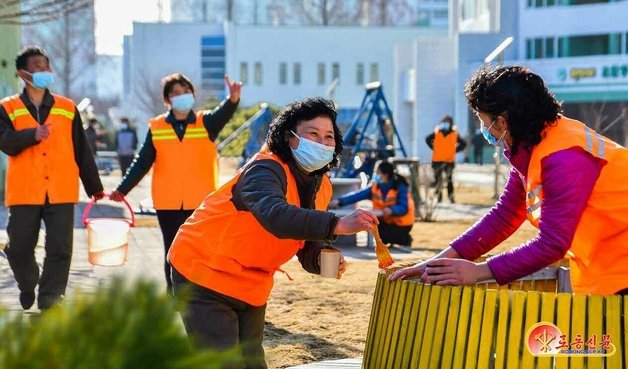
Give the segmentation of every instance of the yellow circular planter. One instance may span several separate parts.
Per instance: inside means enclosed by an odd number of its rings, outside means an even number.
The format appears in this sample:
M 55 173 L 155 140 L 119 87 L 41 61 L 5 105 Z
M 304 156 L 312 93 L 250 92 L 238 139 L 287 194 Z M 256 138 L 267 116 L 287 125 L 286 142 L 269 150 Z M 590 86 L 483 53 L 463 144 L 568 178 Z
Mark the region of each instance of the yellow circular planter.
M 616 296 L 590 296 L 557 292 L 561 284 L 560 275 L 569 275 L 558 268 L 548 268 L 507 286 L 498 286 L 493 283 L 463 287 L 443 287 L 424 284 L 419 281 L 388 281 L 386 272 L 380 272 L 377 282 L 364 355 L 363 368 L 373 369 L 476 368 L 516 369 L 541 368 L 628 368 L 628 343 L 625 338 L 628 327 L 628 297 Z M 566 344 L 575 351 L 579 336 L 584 342 L 596 335 L 598 348 L 604 335 L 606 347 L 611 343 L 614 349 L 597 356 L 586 353 L 578 355 L 562 351 L 557 355 L 536 350 L 534 356 L 528 348 L 531 329 L 540 323 L 553 324 L 561 331 L 537 336 L 548 348 Z

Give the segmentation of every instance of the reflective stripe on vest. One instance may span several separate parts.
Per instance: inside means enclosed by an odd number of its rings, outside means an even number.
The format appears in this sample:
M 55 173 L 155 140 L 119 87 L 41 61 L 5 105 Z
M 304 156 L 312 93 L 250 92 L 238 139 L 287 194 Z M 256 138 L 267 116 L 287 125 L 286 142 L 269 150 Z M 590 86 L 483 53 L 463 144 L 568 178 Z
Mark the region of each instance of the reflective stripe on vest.
M 50 134 L 48 138 L 36 144 L 25 149 L 15 156 L 9 156 L 7 166 L 5 205 L 9 206 L 20 205 L 44 205 L 47 196 L 50 204 L 69 203 L 77 203 L 79 192 L 79 172 L 75 157 L 72 131 L 75 112 L 75 105 L 71 100 L 61 96 L 53 94 L 54 103 L 44 123 L 49 125 Z M 15 131 L 38 128 L 40 125 L 30 113 L 17 94 L 4 99 L 0 102 L 6 111 Z
M 383 194 L 377 183 L 373 183 L 371 189 L 371 198 L 374 210 L 379 210 L 396 205 L 397 201 L 398 192 L 396 189 L 392 188 L 387 191 L 386 198 L 383 198 Z M 388 224 L 393 224 L 399 226 L 409 226 L 414 224 L 415 216 L 415 208 L 413 200 L 408 189 L 407 196 L 408 210 L 404 215 L 398 216 L 386 216 L 381 219 Z
M 553 153 L 563 150 L 578 147 L 604 162 L 600 174 L 577 225 L 569 252 L 571 281 L 574 292 L 608 295 L 628 287 L 628 210 L 628 150 L 593 130 L 580 122 L 561 116 L 556 122 L 545 128 L 542 141 L 533 148 L 526 181 L 526 208 L 528 219 L 537 229 L 541 224 L 544 193 L 542 179 L 542 160 Z M 543 232 L 553 232 L 550 228 Z
M 162 115 L 151 120 L 149 126 L 156 152 L 152 182 L 152 195 L 155 208 L 159 210 L 178 210 L 182 208 L 188 210 L 195 209 L 202 202 L 203 198 L 216 189 L 218 180 L 218 162 L 215 142 L 210 140 L 209 135 L 203 124 L 203 112 L 197 112 L 195 122 L 187 124 L 183 138 L 179 140 L 172 125 L 165 121 L 166 116 Z
M 170 250 L 168 259 L 175 269 L 189 280 L 212 290 L 248 303 L 255 306 L 265 305 L 273 285 L 273 275 L 285 263 L 291 259 L 304 244 L 303 240 L 280 239 L 266 230 L 249 211 L 241 211 L 236 209 L 232 201 L 232 192 L 241 175 L 251 163 L 257 160 L 273 160 L 280 164 L 285 172 L 287 181 L 286 202 L 291 205 L 300 206 L 297 184 L 288 166 L 275 155 L 263 148 L 228 182 L 203 200 L 203 203 L 180 228 Z M 315 209 L 325 211 L 332 194 L 331 180 L 324 175 L 315 199 Z

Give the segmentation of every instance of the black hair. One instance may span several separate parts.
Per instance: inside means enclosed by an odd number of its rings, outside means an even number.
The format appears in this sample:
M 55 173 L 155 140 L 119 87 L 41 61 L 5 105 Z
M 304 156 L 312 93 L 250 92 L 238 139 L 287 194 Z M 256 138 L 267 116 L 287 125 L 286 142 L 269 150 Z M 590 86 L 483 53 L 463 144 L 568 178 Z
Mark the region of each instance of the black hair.
M 476 70 L 471 78 L 465 85 L 465 93 L 468 105 L 477 112 L 483 112 L 494 118 L 500 115 L 504 116 L 508 124 L 508 128 L 513 141 L 511 150 L 514 154 L 522 141 L 529 148 L 540 143 L 544 128 L 556 121 L 562 109 L 561 104 L 549 90 L 542 78 L 524 66 L 508 66 L 493 68 L 487 66 Z
M 15 64 L 16 70 L 26 70 L 29 58 L 35 56 L 43 56 L 49 64 L 49 58 L 46 52 L 42 48 L 33 45 L 29 45 L 21 49 L 18 53 L 15 60 Z
M 381 160 L 376 163 L 376 170 L 388 176 L 389 181 L 391 181 L 393 185 L 393 188 L 398 188 L 399 184 L 403 184 L 408 185 L 407 179 L 401 175 L 399 175 L 396 166 L 392 163 L 385 160 Z
M 194 87 L 190 79 L 186 76 L 181 73 L 175 73 L 162 78 L 163 93 L 163 97 L 164 101 L 168 99 L 169 95 L 173 88 L 175 84 L 180 84 L 188 87 L 194 94 Z
M 296 127 L 300 122 L 313 119 L 321 116 L 328 117 L 332 121 L 335 143 L 335 147 L 333 159 L 331 163 L 319 170 L 311 173 L 314 174 L 324 173 L 336 167 L 339 162 L 338 158 L 342 152 L 343 148 L 343 141 L 342 134 L 336 123 L 336 118 L 337 114 L 333 104 L 330 100 L 318 97 L 314 97 L 292 102 L 284 107 L 272 121 L 265 141 L 270 150 L 281 158 L 285 163 L 294 162 L 294 158 L 289 145 L 289 140 L 292 135 L 290 131 L 296 131 Z
M 449 115 L 445 115 L 441 120 L 441 122 L 445 122 L 450 124 L 453 125 L 453 118 Z

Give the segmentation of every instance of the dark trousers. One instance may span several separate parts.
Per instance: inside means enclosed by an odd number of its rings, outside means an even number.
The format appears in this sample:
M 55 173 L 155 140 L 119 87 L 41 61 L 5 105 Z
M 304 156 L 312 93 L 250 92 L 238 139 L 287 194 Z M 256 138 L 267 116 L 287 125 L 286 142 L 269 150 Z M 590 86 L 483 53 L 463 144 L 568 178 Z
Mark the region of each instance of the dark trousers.
M 166 258 L 169 250 L 179 228 L 187 219 L 192 214 L 194 210 L 156 210 L 158 220 L 162 233 L 164 245 L 164 265 L 165 277 L 167 284 L 169 294 L 172 290 L 172 287 L 170 275 L 171 275 L 171 268 L 169 263 Z
M 433 184 L 436 189 L 436 194 L 439 201 L 442 199 L 443 179 L 443 174 L 447 182 L 447 189 L 449 198 L 453 203 L 454 199 L 454 193 L 453 178 L 452 178 L 455 165 L 454 163 L 440 162 L 433 162 L 432 166 L 434 173 L 434 184 Z
M 260 306 L 253 306 L 240 300 L 224 295 L 190 282 L 173 268 L 172 273 L 173 288 L 175 296 L 185 302 L 183 315 L 183 321 L 187 332 L 201 347 L 213 350 L 221 351 L 239 347 L 241 356 L 234 365 L 228 368 L 267 369 L 264 357 L 264 350 L 262 345 L 266 305 Z
M 50 204 L 47 199 L 45 205 L 18 205 L 9 207 L 7 230 L 9 241 L 5 252 L 16 281 L 21 292 L 32 293 L 39 282 L 38 307 L 44 309 L 50 307 L 65 293 L 69 274 L 73 242 L 74 204 Z M 44 261 L 41 275 L 35 259 L 35 249 L 42 219 L 45 225 L 45 247 L 46 255 Z
M 388 224 L 380 221 L 378 228 L 379 233 L 383 243 L 388 244 L 394 244 L 407 246 L 411 246 L 412 242 L 412 237 L 410 236 L 410 232 L 412 228 L 412 225 L 408 226 L 399 226 L 392 224 Z
M 119 164 L 121 171 L 121 175 L 124 176 L 127 170 L 130 166 L 132 163 L 134 159 L 134 155 L 119 155 L 118 158 Z
M 483 148 L 482 146 L 478 146 L 474 148 L 474 160 L 476 164 L 483 165 Z

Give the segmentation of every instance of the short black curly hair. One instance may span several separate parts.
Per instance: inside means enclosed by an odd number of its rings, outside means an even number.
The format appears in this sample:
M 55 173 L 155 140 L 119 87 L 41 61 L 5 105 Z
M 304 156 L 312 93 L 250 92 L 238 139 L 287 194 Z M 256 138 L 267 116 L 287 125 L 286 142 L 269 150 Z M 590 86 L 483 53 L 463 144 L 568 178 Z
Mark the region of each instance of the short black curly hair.
M 561 104 L 549 90 L 542 78 L 524 66 L 509 66 L 497 67 L 485 66 L 475 71 L 473 75 L 465 85 L 465 93 L 468 105 L 477 112 L 485 113 L 494 118 L 500 115 L 506 117 L 510 134 L 513 140 L 512 147 L 513 155 L 522 141 L 529 148 L 539 144 L 545 127 L 555 122 L 562 110 Z
M 336 122 L 337 113 L 333 104 L 331 101 L 320 97 L 315 97 L 302 100 L 295 101 L 285 106 L 273 120 L 270 125 L 268 133 L 266 137 L 266 143 L 270 150 L 281 158 L 284 162 L 289 163 L 295 161 L 289 145 L 289 140 L 291 136 L 290 130 L 296 131 L 296 127 L 301 122 L 323 116 L 331 119 L 333 125 L 335 144 L 334 156 L 332 161 L 326 166 L 312 174 L 324 173 L 338 166 L 339 162 L 339 157 L 343 149 L 343 141 L 342 134 Z

